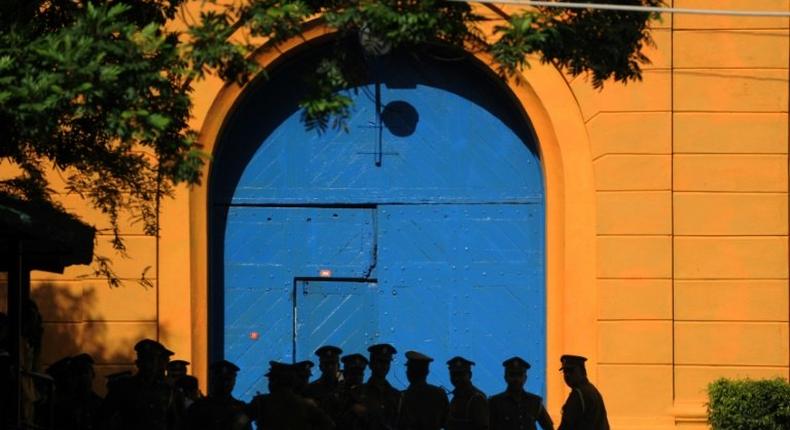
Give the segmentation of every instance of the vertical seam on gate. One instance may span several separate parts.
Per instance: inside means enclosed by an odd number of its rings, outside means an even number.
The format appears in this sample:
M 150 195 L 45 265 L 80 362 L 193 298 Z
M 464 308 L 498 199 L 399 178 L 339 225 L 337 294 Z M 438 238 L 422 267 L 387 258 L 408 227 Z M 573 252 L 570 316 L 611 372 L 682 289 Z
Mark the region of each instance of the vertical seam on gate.
M 299 282 L 295 277 L 293 281 L 292 296 L 292 363 L 296 363 L 296 358 L 297 336 L 298 335 L 297 330 L 298 327 L 297 322 L 298 316 L 297 295 L 297 291 L 300 280 Z M 304 281 L 305 285 L 308 281 Z
M 371 233 L 371 256 L 370 254 L 371 261 L 366 272 L 361 276 L 364 278 L 370 278 L 377 265 L 378 259 L 378 234 L 379 230 L 378 225 L 378 206 L 375 206 L 371 211 L 372 232 Z

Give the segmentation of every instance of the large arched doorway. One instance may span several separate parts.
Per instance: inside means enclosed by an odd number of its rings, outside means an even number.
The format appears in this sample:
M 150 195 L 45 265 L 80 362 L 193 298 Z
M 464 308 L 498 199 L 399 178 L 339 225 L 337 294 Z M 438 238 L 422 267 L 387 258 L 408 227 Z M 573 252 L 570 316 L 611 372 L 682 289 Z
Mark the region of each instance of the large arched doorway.
M 308 131 L 299 116 L 303 73 L 316 65 L 315 51 L 294 57 L 276 67 L 269 80 L 250 86 L 224 124 L 210 180 L 211 352 L 241 365 L 236 394 L 245 399 L 266 388 L 263 375 L 269 360 L 296 361 L 313 358 L 313 349 L 326 342 L 343 347 L 345 353 L 362 352 L 372 343 L 389 342 L 398 347 L 391 378 L 396 386 L 404 387 L 403 352 L 413 348 L 437 358 L 430 380 L 450 388 L 443 361 L 460 354 L 475 361 L 475 383 L 489 394 L 503 389 L 501 361 L 516 354 L 533 363 L 528 389 L 545 394 L 546 310 L 544 235 L 544 196 L 540 162 L 530 126 L 507 91 L 472 60 L 449 59 L 428 51 L 417 54 L 393 54 L 371 62 L 364 81 L 348 93 L 356 102 L 346 130 Z

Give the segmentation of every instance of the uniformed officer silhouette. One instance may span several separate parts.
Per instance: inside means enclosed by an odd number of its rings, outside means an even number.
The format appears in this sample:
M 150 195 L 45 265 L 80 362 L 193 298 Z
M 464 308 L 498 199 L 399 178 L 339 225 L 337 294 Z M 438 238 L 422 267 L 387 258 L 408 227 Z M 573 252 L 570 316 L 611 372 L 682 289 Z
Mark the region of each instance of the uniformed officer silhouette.
M 89 430 L 99 427 L 99 416 L 103 400 L 93 389 L 93 382 L 95 378 L 94 361 L 92 357 L 87 353 L 83 353 L 73 357 L 69 365 L 70 375 L 72 379 L 73 399 L 74 406 L 72 410 L 73 424 L 72 429 Z
M 301 371 L 297 366 L 271 361 L 269 370 L 265 375 L 269 380 L 269 394 L 256 395 L 248 407 L 249 414 L 254 421 L 258 430 L 330 430 L 334 428 L 334 424 L 328 415 L 319 408 L 294 392 L 295 380 Z
M 609 424 L 603 399 L 600 393 L 588 380 L 585 365 L 586 358 L 582 356 L 564 355 L 561 358 L 563 376 L 566 384 L 572 389 L 562 409 L 562 418 L 558 430 L 609 430 Z
M 447 395 L 442 388 L 427 383 L 427 377 L 429 373 L 429 366 L 433 358 L 415 351 L 408 351 L 405 355 L 407 359 L 406 366 L 406 374 L 410 384 L 403 393 L 399 419 L 399 430 L 439 430 L 445 425 L 449 403 Z
M 506 391 L 491 397 L 489 401 L 490 421 L 490 430 L 536 430 L 535 422 L 538 422 L 543 430 L 554 430 L 553 423 L 543 404 L 541 397 L 525 391 L 523 387 L 527 379 L 527 370 L 531 367 L 529 363 L 519 357 L 513 357 L 503 361 L 504 373 L 504 378 L 507 385 Z
M 57 423 L 66 423 L 69 419 L 68 415 L 70 415 L 72 406 L 71 404 L 73 395 L 72 380 L 70 376 L 70 364 L 72 357 L 68 356 L 60 359 L 49 365 L 45 372 L 52 377 L 55 383 L 55 389 L 53 397 L 54 408 L 53 406 L 54 421 Z M 64 427 L 68 427 L 67 423 Z M 0 424 L 0 428 L 3 428 Z
M 315 354 L 319 360 L 319 367 L 321 374 L 317 380 L 309 384 L 305 392 L 305 396 L 316 401 L 319 407 L 335 419 L 340 412 L 336 393 L 338 389 L 340 380 L 340 356 L 342 349 L 331 345 L 327 345 L 316 349 Z
M 54 400 L 54 421 L 58 429 L 67 430 L 89 430 L 99 428 L 100 422 L 100 415 L 103 399 L 92 390 L 95 374 L 93 366 L 94 362 L 92 356 L 83 353 L 73 357 L 67 357 L 54 363 L 46 371 L 55 379 L 56 385 Z
M 342 356 L 341 360 L 343 367 L 342 372 L 343 378 L 339 383 L 334 396 L 338 405 L 338 411 L 336 416 L 332 417 L 336 424 L 336 429 L 351 430 L 355 430 L 363 427 L 365 423 L 360 416 L 364 413 L 364 406 L 357 403 L 353 394 L 355 388 L 364 383 L 364 374 L 369 362 L 364 355 L 357 353 Z
M 174 385 L 177 380 L 183 376 L 187 375 L 189 362 L 184 360 L 173 360 L 168 362 L 166 369 L 166 380 L 169 385 Z
M 477 430 L 488 429 L 489 423 L 489 412 L 487 399 L 484 393 L 475 387 L 472 383 L 472 373 L 471 368 L 475 363 L 462 357 L 457 356 L 447 361 L 451 383 L 454 385 L 453 397 L 450 402 L 446 425 L 446 430 Z
M 393 356 L 397 351 L 391 344 L 377 344 L 369 347 L 369 367 L 371 371 L 371 376 L 367 382 L 352 389 L 352 395 L 356 403 L 354 409 L 358 414 L 363 428 L 371 430 L 390 430 L 396 428 L 401 398 L 401 392 L 390 385 L 386 378 L 389 372 Z
M 128 370 L 117 372 L 111 374 L 105 375 L 106 383 L 105 382 L 106 390 L 108 393 L 113 390 L 117 383 L 117 382 L 133 376 L 132 371 Z
M 309 360 L 304 360 L 293 364 L 293 368 L 295 372 L 295 380 L 294 378 L 295 385 L 294 389 L 295 393 L 306 398 L 306 392 L 312 376 L 312 369 L 315 364 Z
M 105 428 L 112 430 L 164 430 L 179 429 L 183 420 L 179 406 L 183 404 L 177 392 L 165 382 L 165 371 L 168 360 L 174 354 L 157 341 L 145 339 L 135 344 L 137 373 L 132 376 L 120 379 L 114 382 L 105 400 L 103 413 Z
M 232 396 L 232 391 L 235 386 L 237 374 L 240 369 L 233 363 L 225 360 L 221 360 L 211 364 L 209 368 L 209 388 L 208 395 L 195 401 L 189 408 L 187 412 L 188 430 L 251 430 L 251 422 L 245 413 L 246 404 Z
M 364 381 L 364 373 L 369 363 L 368 359 L 363 354 L 355 353 L 342 357 L 343 369 L 342 368 L 343 379 L 341 387 L 344 388 L 349 389 L 362 384 Z
M 203 397 L 203 396 L 199 389 L 198 379 L 191 375 L 185 375 L 176 380 L 174 387 L 182 394 L 184 401 L 184 409 L 186 410 L 190 406 Z

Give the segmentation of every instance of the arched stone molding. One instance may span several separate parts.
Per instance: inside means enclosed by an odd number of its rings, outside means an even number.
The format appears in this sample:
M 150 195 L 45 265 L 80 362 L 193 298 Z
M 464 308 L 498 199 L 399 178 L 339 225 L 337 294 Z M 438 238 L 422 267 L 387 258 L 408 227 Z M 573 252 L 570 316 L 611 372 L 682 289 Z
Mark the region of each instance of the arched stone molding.
M 564 352 L 591 356 L 589 369 L 594 379 L 597 334 L 595 276 L 596 258 L 595 235 L 595 203 L 593 169 L 589 140 L 579 104 L 562 74 L 554 67 L 535 60 L 518 80 L 510 79 L 505 83 L 531 122 L 537 137 L 543 167 L 546 201 L 547 363 L 548 409 L 556 416 L 565 397 L 562 376 L 551 368 Z M 193 372 L 204 382 L 207 376 L 209 303 L 208 195 L 211 163 L 203 167 L 203 183 L 189 191 L 190 259 L 191 336 Z M 196 104 L 204 101 L 210 104 L 203 117 L 195 118 L 204 150 L 213 154 L 225 120 L 245 88 L 235 85 L 224 85 L 218 80 L 212 80 L 199 86 L 195 95 Z M 255 56 L 260 65 L 268 66 L 331 34 L 330 29 L 314 23 L 300 36 L 276 46 L 264 45 Z M 491 56 L 479 52 L 474 55 L 493 70 Z

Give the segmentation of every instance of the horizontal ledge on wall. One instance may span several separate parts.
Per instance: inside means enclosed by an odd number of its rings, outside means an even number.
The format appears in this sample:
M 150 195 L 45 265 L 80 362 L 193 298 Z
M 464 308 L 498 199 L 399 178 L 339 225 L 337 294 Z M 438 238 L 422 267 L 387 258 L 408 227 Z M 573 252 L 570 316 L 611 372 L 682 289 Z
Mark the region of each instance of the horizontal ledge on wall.
M 674 112 L 673 110 L 663 109 L 646 109 L 642 110 L 599 110 L 589 117 L 584 120 L 585 124 L 588 124 L 599 116 L 603 114 L 627 114 L 650 113 L 670 113 Z
M 702 424 L 707 423 L 707 411 L 703 402 L 676 402 L 669 412 L 675 417 L 675 422 L 687 424 L 698 423 Z
M 630 362 L 598 361 L 598 366 L 621 366 L 642 367 L 646 366 L 661 367 L 673 367 L 673 363 L 669 362 L 637 362 L 639 363 Z
M 637 233 L 600 233 L 595 236 L 600 237 L 672 237 L 672 234 L 653 234 L 647 233 L 649 234 Z
M 63 275 L 51 274 L 54 276 L 45 276 L 52 273 L 46 272 L 36 271 L 36 276 L 31 278 L 31 283 L 35 284 L 52 283 L 78 282 L 82 283 L 88 281 L 106 282 L 106 278 L 102 277 L 91 277 L 89 276 L 77 278 L 72 277 L 66 278 L 62 278 Z M 144 278 L 117 278 L 124 286 L 132 284 L 138 285 L 143 288 L 153 288 L 151 287 L 139 285 L 139 282 Z M 157 278 L 155 277 L 146 277 L 145 280 L 149 281 L 153 284 L 156 284 Z M 107 288 L 113 289 L 117 287 L 111 287 L 107 284 Z M 153 272 L 153 267 L 149 270 Z
M 786 67 L 754 67 L 742 66 L 738 67 L 726 66 L 713 66 L 711 67 L 707 67 L 703 70 L 709 70 L 713 71 L 720 70 L 726 70 L 749 71 L 786 71 L 789 69 Z M 691 67 L 677 66 L 671 70 L 675 73 L 682 73 L 685 71 L 696 71 L 701 69 L 698 67 Z
M 743 191 L 721 190 L 687 190 L 677 191 L 677 190 L 672 192 L 675 194 L 726 194 L 749 195 L 788 195 L 788 191 L 761 191 L 757 190 Z
M 780 320 L 750 320 L 742 319 L 720 320 L 691 319 L 674 319 L 673 321 L 677 323 L 762 323 L 771 324 L 784 323 L 788 323 L 788 319 Z
M 99 368 L 120 367 L 129 367 L 133 372 L 136 367 L 136 366 L 133 360 L 129 362 L 108 362 L 98 363 L 94 365 L 95 368 Z
M 772 233 L 768 234 L 741 234 L 737 235 L 725 234 L 676 234 L 672 237 L 681 238 L 732 238 L 734 239 L 739 238 L 751 238 L 755 237 L 760 238 L 786 238 L 788 234 L 781 234 Z
M 770 156 L 784 156 L 788 155 L 788 152 L 700 152 L 696 151 L 692 152 L 681 152 L 675 151 L 672 155 L 692 155 L 711 156 L 709 155 L 718 156 L 728 155 L 739 156 L 763 156 L 761 155 Z
M 701 323 L 706 324 L 732 324 L 736 323 L 740 325 L 767 325 L 784 324 L 788 322 L 787 320 L 771 321 L 739 320 L 674 320 L 675 323 L 693 323 L 697 324 Z
M 674 368 L 693 369 L 719 369 L 723 368 L 742 369 L 764 369 L 783 370 L 787 370 L 788 366 L 775 366 L 768 364 L 740 364 L 736 365 L 728 364 L 675 364 Z
M 753 110 L 711 110 L 689 109 L 676 109 L 671 112 L 678 114 L 677 113 L 687 114 L 685 113 L 696 113 L 719 114 L 725 114 L 729 113 L 736 114 L 787 114 L 789 110 L 761 110 L 757 111 Z M 721 155 L 725 155 L 728 153 L 721 153 Z
M 710 364 L 706 363 L 702 364 L 698 363 L 676 363 L 672 364 L 674 368 L 716 368 L 761 369 L 787 369 L 787 366 L 783 366 L 770 364 L 741 364 L 737 363 L 715 364 Z
M 672 280 L 679 281 L 768 281 L 772 280 L 779 281 L 786 281 L 790 278 L 784 277 L 759 277 L 737 278 L 726 277 L 718 278 L 703 277 L 693 278 L 680 277 L 676 277 Z
M 596 161 L 600 159 L 604 158 L 608 156 L 667 156 L 674 155 L 670 152 L 637 152 L 633 153 L 627 152 L 606 152 L 608 153 L 603 153 L 593 158 L 593 161 Z
M 86 325 L 91 324 L 91 325 L 104 324 L 112 324 L 116 325 L 125 324 L 156 324 L 160 321 L 153 319 L 155 320 L 85 320 L 75 321 L 53 320 L 43 320 L 42 322 L 49 325 L 78 325 L 82 324 Z
M 600 190 L 596 191 L 597 194 L 616 193 L 666 193 L 670 190 L 661 190 L 657 191 L 653 190 L 639 190 L 630 189 L 626 190 Z M 663 155 L 670 155 L 668 154 L 660 154 Z M 782 192 L 777 194 L 783 194 Z
M 722 70 L 734 70 L 739 71 L 739 70 L 762 71 L 789 70 L 787 67 L 776 68 L 772 67 L 708 67 L 687 67 L 682 69 L 684 72 L 693 71 L 703 72 L 713 70 L 721 71 Z M 762 80 L 787 80 L 783 79 L 761 78 L 755 78 Z M 741 76 L 747 78 L 753 78 L 750 76 Z M 670 70 L 678 70 L 678 68 L 674 68 Z
M 123 233 L 119 234 L 119 238 L 136 237 L 145 237 L 156 238 L 156 235 L 145 234 L 143 233 Z M 97 229 L 96 237 L 104 239 L 105 238 L 109 239 L 115 236 L 112 234 L 104 233 Z
M 739 32 L 762 31 L 772 31 L 776 32 L 787 31 L 787 26 L 779 26 L 775 27 L 675 27 L 672 31 L 679 32 Z

